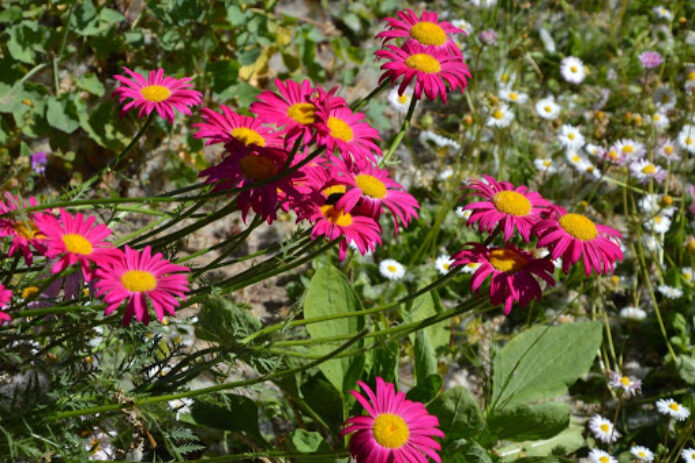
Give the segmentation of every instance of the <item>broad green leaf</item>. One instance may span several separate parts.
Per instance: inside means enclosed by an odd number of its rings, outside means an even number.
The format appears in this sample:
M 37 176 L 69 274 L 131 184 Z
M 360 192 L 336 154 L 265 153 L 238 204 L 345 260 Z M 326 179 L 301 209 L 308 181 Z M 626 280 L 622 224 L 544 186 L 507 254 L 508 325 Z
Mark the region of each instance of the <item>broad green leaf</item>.
M 96 9 L 92 1 L 93 0 L 84 0 L 75 6 L 71 19 L 70 30 L 80 35 L 85 36 L 93 35 L 99 32 L 98 24 L 99 20 Z
M 191 415 L 193 419 L 197 424 L 219 429 L 243 432 L 257 440 L 262 440 L 260 432 L 258 428 L 258 407 L 254 401 L 247 397 L 233 394 L 225 394 L 224 401 L 195 400 L 191 408 Z
M 691 357 L 685 355 L 681 355 L 678 359 L 676 364 L 679 375 L 683 381 L 690 385 L 695 384 L 695 360 Z
M 323 438 L 320 433 L 307 431 L 303 429 L 296 429 L 289 434 L 289 440 L 294 450 L 304 453 L 310 454 L 316 452 L 330 450 L 330 447 Z M 299 457 L 292 460 L 301 463 L 305 461 L 310 462 L 329 463 L 335 460 L 329 457 L 315 458 L 303 458 Z
M 196 336 L 201 339 L 222 344 L 228 344 L 257 331 L 261 328 L 261 322 L 248 311 L 241 308 L 233 302 L 219 297 L 211 296 L 202 303 L 195 329 Z
M 442 378 L 437 374 L 428 375 L 423 381 L 418 381 L 418 384 L 407 392 L 406 396 L 409 400 L 427 403 L 434 399 L 441 390 L 443 382 Z
M 8 29 L 7 32 L 10 36 L 7 42 L 7 48 L 11 56 L 15 59 L 26 63 L 33 64 L 36 60 L 36 51 L 43 51 L 44 32 L 45 28 L 42 28 L 38 23 L 29 21 L 25 21 Z
M 442 463 L 492 463 L 490 456 L 484 448 L 474 441 L 470 441 L 461 447 L 456 447 L 454 450 L 447 452 L 451 455 L 442 455 Z
M 103 26 L 108 27 L 119 22 L 123 21 L 125 18 L 119 11 L 106 7 L 100 11 L 99 16 Z
M 536 405 L 521 405 L 499 409 L 487 419 L 488 429 L 491 434 L 497 437 L 497 440 L 505 440 L 520 441 L 546 439 L 557 435 L 569 426 L 570 418 L 570 409 L 568 405 L 563 403 L 550 402 Z
M 430 341 L 426 330 L 420 330 L 415 333 L 414 351 L 415 355 L 414 362 L 416 378 L 416 382 L 418 385 L 424 383 L 426 378 L 429 376 L 437 373 L 437 359 Z
M 78 79 L 77 83 L 78 87 L 84 90 L 97 96 L 102 96 L 105 91 L 104 85 L 102 83 L 94 73 L 90 73 L 83 76 Z
M 398 385 L 398 357 L 399 349 L 398 345 L 395 341 L 391 341 L 381 345 L 370 351 L 371 365 L 367 365 L 367 368 L 372 370 L 371 377 L 381 376 L 386 381 Z
M 584 427 L 573 423 L 571 426 L 552 438 L 535 441 L 529 441 L 518 443 L 498 449 L 498 454 L 508 461 L 518 461 L 518 457 L 521 451 L 530 456 L 539 457 L 543 457 L 547 456 L 554 458 L 552 455 L 568 455 L 573 453 L 587 444 L 583 436 Z
M 79 118 L 75 109 L 74 103 L 68 99 L 63 99 L 59 100 L 54 97 L 50 97 L 48 100 L 46 112 L 46 118 L 49 124 L 53 127 L 69 134 L 75 131 L 79 126 Z
M 4 23 L 6 22 L 13 23 L 20 20 L 22 17 L 22 10 L 19 6 L 13 5 L 3 10 L 0 14 L 0 23 Z
M 592 364 L 602 341 L 602 326 L 600 322 L 578 322 L 549 327 L 536 326 L 517 335 L 500 350 L 493 361 L 493 390 L 491 402 L 493 408 L 503 408 L 543 399 L 549 399 L 563 394 L 569 385 L 573 384 L 579 376 L 587 372 Z
M 426 407 L 431 414 L 438 416 L 440 428 L 446 435 L 447 439 L 467 438 L 477 434 L 485 427 L 485 421 L 476 398 L 464 387 L 458 386 L 446 391 L 440 395 Z
M 318 269 L 312 278 L 304 300 L 304 318 L 323 317 L 338 314 L 353 312 L 359 309 L 359 302 L 352 288 L 344 275 L 333 266 L 326 266 Z M 321 338 L 333 336 L 348 336 L 357 334 L 360 328 L 360 320 L 356 317 L 346 317 L 307 325 L 307 330 L 311 338 Z M 350 389 L 355 384 L 343 384 L 353 359 L 348 358 L 330 360 L 319 365 L 320 370 L 337 390 L 343 393 L 345 389 Z M 338 343 L 324 343 L 312 346 L 311 352 L 316 355 L 323 355 L 335 349 Z
M 430 292 L 417 297 L 414 301 L 406 317 L 408 322 L 420 321 L 437 314 L 440 310 L 437 297 Z M 425 328 L 428 337 L 435 354 L 442 348 L 448 346 L 450 338 L 449 325 L 447 320 Z

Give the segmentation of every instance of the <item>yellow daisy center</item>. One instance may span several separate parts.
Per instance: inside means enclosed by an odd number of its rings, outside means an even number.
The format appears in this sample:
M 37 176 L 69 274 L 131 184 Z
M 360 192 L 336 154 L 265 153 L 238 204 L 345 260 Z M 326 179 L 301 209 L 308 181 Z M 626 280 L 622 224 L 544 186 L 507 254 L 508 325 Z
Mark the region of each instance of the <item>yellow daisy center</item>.
M 498 119 L 498 120 L 503 118 L 504 114 L 501 110 L 498 109 L 493 112 L 493 118 Z
M 325 218 L 334 224 L 340 226 L 346 227 L 351 225 L 353 221 L 351 214 L 342 212 L 331 205 L 325 205 L 320 208 L 322 213 Z
M 674 403 L 669 404 L 669 408 L 674 411 L 678 411 L 680 409 L 680 405 L 674 402 Z
M 30 297 L 38 293 L 40 289 L 36 286 L 30 286 L 23 289 L 21 297 L 25 299 Z
M 693 138 L 689 137 L 686 137 L 684 141 L 686 145 L 690 145 L 694 143 L 694 142 Z
M 398 270 L 397 269 L 396 267 L 392 265 L 388 265 L 387 268 L 388 271 L 392 273 L 394 273 Z
M 560 218 L 559 221 L 560 226 L 568 233 L 574 237 L 584 241 L 589 241 L 594 239 L 598 235 L 598 231 L 593 221 L 580 214 L 568 213 Z
M 259 180 L 263 180 L 271 177 L 276 174 L 276 168 L 273 162 L 269 159 L 261 156 L 250 155 L 246 155 L 239 161 L 240 168 L 244 176 L 249 179 L 258 181 Z
M 476 263 L 472 262 L 465 265 L 469 268 L 477 268 L 479 265 L 479 263 Z
M 512 250 L 499 248 L 491 251 L 489 255 L 488 260 L 495 269 L 501 272 L 507 272 L 511 273 L 516 272 L 522 269 L 527 265 L 528 261 L 525 257 Z
M 151 102 L 158 103 L 163 101 L 170 97 L 171 91 L 167 87 L 159 85 L 148 85 L 150 86 L 143 87 L 140 91 L 143 98 Z
M 157 287 L 157 279 L 151 272 L 136 270 L 129 270 L 122 275 L 121 282 L 125 289 L 132 292 L 143 292 L 153 290 Z
M 661 116 L 658 114 L 654 114 L 653 116 L 653 120 L 655 121 L 659 121 L 661 120 Z
M 340 119 L 332 116 L 328 118 L 327 125 L 330 130 L 330 135 L 334 138 L 336 138 L 345 142 L 351 142 L 354 138 L 354 134 L 352 129 L 347 123 Z
M 553 111 L 552 110 L 551 106 L 547 105 L 544 108 L 545 112 L 549 113 Z
M 686 79 L 689 80 L 695 80 L 695 71 L 691 71 L 687 74 Z
M 504 213 L 516 216 L 525 216 L 529 214 L 532 206 L 529 200 L 522 194 L 512 191 L 501 191 L 494 195 L 492 201 L 497 210 Z
M 579 162 L 581 158 L 577 155 L 576 154 L 571 157 L 573 158 L 571 158 L 574 163 L 578 163 Z
M 606 456 L 602 456 L 597 459 L 602 463 L 608 463 L 610 462 L 610 458 Z
M 552 163 L 550 162 L 552 161 L 546 160 L 543 163 L 543 165 L 546 167 L 550 167 Z
M 410 431 L 406 422 L 399 415 L 388 413 L 382 413 L 375 418 L 372 429 L 373 436 L 377 443 L 383 447 L 394 449 L 400 448 L 407 443 L 410 436 Z
M 429 45 L 440 46 L 446 43 L 447 36 L 443 29 L 435 23 L 423 21 L 416 24 L 411 28 L 410 33 L 411 37 L 424 45 Z
M 408 95 L 404 94 L 398 97 L 398 101 L 400 104 L 404 104 L 408 102 L 409 98 L 408 99 Z
M 642 457 L 646 457 L 646 453 L 645 452 L 640 450 L 640 451 L 637 452 L 637 454 L 638 456 L 644 458 Z
M 620 283 L 620 277 L 617 275 L 612 275 L 611 278 L 611 282 L 616 285 Z
M 685 279 L 689 281 L 690 280 L 692 279 L 692 274 L 689 272 L 684 272 L 683 276 L 684 276 Z
M 669 155 L 673 154 L 674 150 L 673 146 L 669 145 L 668 145 L 664 147 L 664 152 L 668 155 Z
M 635 150 L 633 146 L 628 144 L 622 147 L 622 152 L 626 154 L 630 154 L 634 153 Z
M 576 66 L 571 66 L 570 69 L 572 73 L 574 73 L 578 72 L 578 67 Z
M 570 140 L 574 140 L 575 138 L 575 134 L 573 133 L 569 133 L 567 136 L 568 139 Z
M 514 92 L 510 92 L 508 96 L 510 100 L 515 101 L 519 100 L 518 99 L 518 94 Z
M 615 161 L 618 159 L 618 155 L 616 151 L 612 150 L 607 153 L 608 158 L 609 158 Z
M 662 217 L 660 216 L 655 216 L 654 219 L 655 223 L 660 224 L 662 221 Z
M 692 238 L 688 240 L 686 246 L 689 252 L 695 252 L 695 239 L 692 239 Z
M 610 431 L 610 425 L 609 425 L 605 423 L 603 424 L 602 424 L 598 427 L 605 433 L 606 433 Z
M 373 198 L 380 199 L 384 198 L 387 194 L 387 190 L 384 184 L 377 178 L 373 176 L 365 174 L 360 174 L 355 177 L 355 182 L 358 188 L 365 194 Z
M 13 222 L 13 228 L 16 233 L 20 236 L 24 238 L 29 240 L 33 239 L 39 235 L 39 230 L 35 223 L 31 221 L 26 221 L 21 220 Z
M 237 127 L 231 130 L 231 135 L 233 138 L 247 146 L 251 145 L 251 144 L 263 147 L 266 145 L 266 141 L 260 133 L 252 129 L 245 127 Z
M 509 79 L 509 75 L 507 73 L 503 73 L 501 77 L 501 81 L 504 83 L 506 83 Z
M 654 174 L 656 170 L 655 166 L 651 164 L 648 164 L 642 168 L 642 173 L 649 175 Z
M 448 263 L 445 263 L 441 266 L 446 270 L 449 270 L 450 269 L 450 265 L 452 264 Z
M 620 382 L 622 385 L 627 387 L 631 385 L 631 381 L 630 380 L 627 376 L 624 376 L 620 378 Z
M 83 255 L 92 255 L 93 247 L 89 240 L 79 234 L 65 234 L 61 237 L 67 251 L 71 253 Z
M 405 61 L 406 66 L 412 69 L 427 73 L 438 73 L 441 69 L 441 65 L 437 59 L 428 54 L 424 53 L 419 53 L 409 56 Z
M 315 116 L 316 106 L 311 103 L 296 103 L 291 106 L 287 109 L 287 113 L 288 117 L 301 124 L 306 125 L 311 124 L 315 122 Z
M 335 185 L 328 187 L 323 190 L 323 194 L 327 196 L 327 197 L 332 195 L 333 194 L 342 194 L 346 193 L 346 186 L 344 185 Z

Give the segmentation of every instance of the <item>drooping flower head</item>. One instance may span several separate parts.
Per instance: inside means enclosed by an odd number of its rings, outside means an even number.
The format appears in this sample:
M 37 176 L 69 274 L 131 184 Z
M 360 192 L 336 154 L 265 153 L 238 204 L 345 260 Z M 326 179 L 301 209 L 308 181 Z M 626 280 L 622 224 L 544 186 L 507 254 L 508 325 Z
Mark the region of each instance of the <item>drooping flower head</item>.
M 548 285 L 554 286 L 554 280 L 552 274 L 554 267 L 551 261 L 547 258 L 536 259 L 531 253 L 519 249 L 509 243 L 503 248 L 488 248 L 482 244 L 473 242 L 468 244 L 471 248 L 460 251 L 452 256 L 454 260 L 452 266 L 463 266 L 472 263 L 481 264 L 471 278 L 471 291 L 479 291 L 485 279 L 491 275 L 490 292 L 490 300 L 493 305 L 504 304 L 504 312 L 507 316 L 511 311 L 513 303 L 517 302 L 523 307 L 533 299 L 540 300 L 542 295 L 542 291 L 535 275 L 545 280 Z
M 593 270 L 598 274 L 612 272 L 615 261 L 622 260 L 623 254 L 619 245 L 614 241 L 623 237 L 620 232 L 610 227 L 595 223 L 584 215 L 569 212 L 558 206 L 554 206 L 560 217 L 541 220 L 535 225 L 533 231 L 539 238 L 538 247 L 547 247 L 550 251 L 552 260 L 562 256 L 563 272 L 568 274 L 570 266 L 583 258 L 586 276 L 589 276 Z
M 156 71 L 150 71 L 147 78 L 123 66 L 124 71 L 129 77 L 122 75 L 115 75 L 114 78 L 122 84 L 113 92 L 112 96 L 118 96 L 121 104 L 128 99 L 132 99 L 121 108 L 121 116 L 133 108 L 139 108 L 138 117 L 143 117 L 150 114 L 153 110 L 157 111 L 158 115 L 172 124 L 174 123 L 174 109 L 185 115 L 191 115 L 191 107 L 199 105 L 202 101 L 202 93 L 192 89 L 191 77 L 179 79 L 164 75 L 164 71 L 161 67 Z
M 441 459 L 437 453 L 442 447 L 433 437 L 445 438 L 444 433 L 438 428 L 439 424 L 437 416 L 429 414 L 423 403 L 407 400 L 403 391 L 396 392 L 393 384 L 385 382 L 381 377 L 377 377 L 375 392 L 361 381 L 357 381 L 367 397 L 354 390 L 350 392 L 364 408 L 368 415 L 357 416 L 347 419 L 341 435 L 352 434 L 349 445 L 350 453 L 358 463 L 383 463 L 400 462 L 427 463 L 430 458 L 439 463 Z
M 385 208 L 393 215 L 395 233 L 398 233 L 399 221 L 405 226 L 413 219 L 417 219 L 417 211 L 419 204 L 415 198 L 405 191 L 401 185 L 391 178 L 388 171 L 377 167 L 369 163 L 354 164 L 351 169 L 345 162 L 336 161 L 332 173 L 333 177 L 337 183 L 350 186 L 336 204 L 337 208 L 350 212 L 356 207 L 377 220 Z
M 439 22 L 437 13 L 425 11 L 419 17 L 410 9 L 396 12 L 397 18 L 384 18 L 383 21 L 387 22 L 388 30 L 378 33 L 376 37 L 384 39 L 384 43 L 397 38 L 404 38 L 415 41 L 423 46 L 428 46 L 443 51 L 447 51 L 454 56 L 461 56 L 461 50 L 452 39 L 451 35 L 461 33 L 465 35 L 465 31 L 453 26 L 451 23 L 444 21 Z
M 346 162 L 355 161 L 362 162 L 375 161 L 376 157 L 382 155 L 381 149 L 375 142 L 380 140 L 378 131 L 363 120 L 366 116 L 361 113 L 354 113 L 347 107 L 331 109 L 320 109 L 316 114 L 320 121 L 316 124 L 317 132 L 317 145 L 326 147 L 326 152 L 331 155 L 337 150 Z
M 530 191 L 524 186 L 517 187 L 506 181 L 499 182 L 490 176 L 484 175 L 485 181 L 475 180 L 465 188 L 472 190 L 468 195 L 480 196 L 486 200 L 468 204 L 463 209 L 473 211 L 467 221 L 467 225 L 471 226 L 477 222 L 480 230 L 492 234 L 498 227 L 504 234 L 504 241 L 510 241 L 516 229 L 525 241 L 529 242 L 532 227 L 542 219 L 542 214 L 547 212 L 552 204 L 543 198 L 539 193 Z
M 314 223 L 310 238 L 315 239 L 322 235 L 331 241 L 340 239 L 339 252 L 339 257 L 341 261 L 346 257 L 348 246 L 352 243 L 363 256 L 369 251 L 374 251 L 376 244 L 381 244 L 381 230 L 377 222 L 371 217 L 356 215 L 346 212 L 327 202 L 322 205 L 315 205 L 313 212 L 308 219 Z
M 261 147 L 282 147 L 282 139 L 273 129 L 264 125 L 265 121 L 263 119 L 240 115 L 225 105 L 221 105 L 222 114 L 207 108 L 201 110 L 202 116 L 205 122 L 193 124 L 199 128 L 195 135 L 196 138 L 207 138 L 206 145 L 218 143 L 236 143 L 244 146 L 255 145 Z
M 190 271 L 187 267 L 176 265 L 163 258 L 161 253 L 151 255 L 151 248 L 147 246 L 140 252 L 127 246 L 124 251 L 115 258 L 106 260 L 97 270 L 97 276 L 99 280 L 96 284 L 97 296 L 102 296 L 106 305 L 105 314 L 110 315 L 125 301 L 127 301 L 123 322 L 124 326 L 130 325 L 133 315 L 145 324 L 149 324 L 148 299 L 154 309 L 158 320 L 162 320 L 165 314 L 174 315 L 176 307 L 180 305 L 177 297 L 185 299 L 185 295 L 189 290 L 186 272 Z
M 220 163 L 202 171 L 198 176 L 207 177 L 204 182 L 214 184 L 213 191 L 229 190 L 233 193 L 235 189 L 244 188 L 237 197 L 237 204 L 244 222 L 251 207 L 255 213 L 260 215 L 270 224 L 276 217 L 276 211 L 280 192 L 287 194 L 294 194 L 293 180 L 301 176 L 300 172 L 295 172 L 272 181 L 267 181 L 273 177 L 279 174 L 287 162 L 289 153 L 281 149 L 275 148 L 262 148 L 252 145 L 245 147 L 234 145 L 228 145 L 227 149 L 235 153 L 228 156 Z
M 379 82 L 390 80 L 394 86 L 402 78 L 398 91 L 402 95 L 411 81 L 415 80 L 414 95 L 416 99 L 421 99 L 423 91 L 429 100 L 434 100 L 439 96 L 445 104 L 447 100 L 447 93 L 459 89 L 463 91 L 467 85 L 467 78 L 471 77 L 468 67 L 461 59 L 431 47 L 426 47 L 414 41 L 410 41 L 401 48 L 388 44 L 385 49 L 375 52 L 376 57 L 388 60 L 380 67 L 384 71 Z
M 8 305 L 11 299 L 12 295 L 12 291 L 6 288 L 4 285 L 0 284 L 0 324 L 11 320 L 11 316 L 2 310 Z
M 60 214 L 60 221 L 51 215 L 43 214 L 37 216 L 36 223 L 40 231 L 46 238 L 45 244 L 47 248 L 45 255 L 50 258 L 61 257 L 51 268 L 52 273 L 59 273 L 69 266 L 78 263 L 80 264 L 83 276 L 85 281 L 91 281 L 93 272 L 90 266 L 92 262 L 98 265 L 102 264 L 105 260 L 119 253 L 105 239 L 111 234 L 111 230 L 103 224 L 93 225 L 97 218 L 93 216 L 86 219 L 80 212 L 73 216 L 62 208 Z
M 33 251 L 35 250 L 42 254 L 47 250 L 44 244 L 45 237 L 39 230 L 35 222 L 38 213 L 24 213 L 20 210 L 30 207 L 36 207 L 37 203 L 35 197 L 30 197 L 27 202 L 20 198 L 12 195 L 6 191 L 5 196 L 6 202 L 0 201 L 0 237 L 12 237 L 12 242 L 8 252 L 8 256 L 13 256 L 18 250 L 22 253 L 25 262 L 27 266 L 31 266 L 33 259 Z

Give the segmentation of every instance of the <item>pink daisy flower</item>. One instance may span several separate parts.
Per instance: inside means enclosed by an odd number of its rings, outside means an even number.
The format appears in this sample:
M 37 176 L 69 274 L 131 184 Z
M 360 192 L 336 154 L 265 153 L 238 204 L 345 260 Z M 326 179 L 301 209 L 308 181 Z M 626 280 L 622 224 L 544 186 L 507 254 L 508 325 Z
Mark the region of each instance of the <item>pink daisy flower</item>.
M 655 68 L 661 65 L 664 61 L 660 53 L 653 51 L 647 51 L 639 54 L 639 59 L 644 69 L 650 69 Z
M 282 147 L 282 139 L 273 129 L 264 126 L 264 120 L 238 114 L 225 105 L 221 105 L 222 114 L 207 108 L 201 110 L 202 116 L 205 122 L 193 124 L 199 130 L 193 135 L 197 138 L 207 138 L 206 145 L 219 143 L 236 142 L 245 146 L 254 145 L 262 147 Z
M 407 400 L 404 393 L 400 391 L 396 392 L 393 384 L 385 382 L 380 376 L 376 378 L 376 393 L 363 382 L 357 381 L 367 397 L 354 390 L 350 392 L 364 408 L 368 414 L 347 419 L 341 435 L 353 434 L 350 439 L 349 446 L 350 453 L 358 463 L 383 463 L 400 462 L 427 463 L 429 458 L 441 463 L 438 452 L 442 447 L 433 437 L 445 438 L 444 433 L 438 428 L 439 422 L 437 417 L 430 414 L 422 403 Z
M 339 250 L 339 257 L 341 261 L 345 259 L 349 244 L 353 243 L 362 255 L 375 249 L 376 244 L 381 244 L 381 230 L 376 221 L 371 217 L 361 216 L 342 211 L 331 204 L 320 206 L 314 205 L 314 212 L 308 219 L 315 223 L 311 233 L 311 238 L 315 239 L 319 236 L 323 235 L 331 241 L 341 239 Z
M 336 204 L 336 208 L 350 212 L 356 207 L 378 221 L 382 210 L 387 208 L 393 217 L 395 233 L 398 233 L 399 220 L 405 227 L 413 219 L 418 217 L 416 209 L 420 208 L 419 204 L 415 198 L 406 192 L 400 184 L 391 178 L 388 171 L 365 162 L 359 166 L 355 163 L 352 169 L 345 163 L 336 160 L 332 175 L 336 183 L 350 186 L 340 198 Z
M 190 107 L 199 105 L 202 101 L 202 93 L 192 89 L 191 77 L 179 79 L 164 75 L 164 70 L 160 68 L 156 71 L 150 71 L 148 77 L 132 71 L 126 67 L 122 68 L 130 77 L 115 74 L 114 78 L 122 84 L 111 95 L 118 96 L 121 104 L 127 99 L 132 99 L 121 108 L 121 117 L 132 108 L 140 108 L 137 117 L 141 118 L 155 110 L 160 116 L 171 124 L 174 124 L 174 109 L 186 115 L 191 115 Z
M 293 185 L 293 180 L 301 176 L 301 172 L 292 173 L 269 183 L 256 184 L 260 182 L 264 182 L 275 176 L 284 168 L 289 155 L 283 150 L 275 148 L 262 148 L 255 146 L 235 148 L 235 154 L 227 157 L 220 163 L 201 172 L 200 177 L 207 177 L 204 182 L 215 184 L 213 191 L 232 190 L 240 188 L 248 188 L 238 194 L 237 205 L 242 213 L 242 217 L 245 222 L 249 210 L 253 209 L 255 213 L 260 215 L 270 224 L 275 219 L 279 196 L 279 192 L 287 194 L 296 194 Z
M 60 221 L 51 215 L 44 214 L 37 216 L 36 223 L 40 231 L 46 238 L 47 251 L 45 253 L 46 257 L 51 258 L 62 256 L 51 268 L 51 273 L 59 273 L 69 266 L 77 263 L 81 264 L 82 273 L 85 281 L 90 282 L 93 273 L 90 266 L 92 262 L 100 266 L 105 259 L 116 256 L 120 251 L 112 248 L 112 244 L 104 240 L 112 233 L 109 228 L 102 224 L 94 226 L 97 217 L 92 216 L 85 220 L 83 214 L 77 213 L 74 217 L 63 209 L 60 209 Z
M 123 326 L 128 326 L 134 314 L 137 320 L 147 325 L 149 321 L 149 317 L 147 299 L 151 302 L 157 316 L 158 320 L 162 320 L 166 313 L 174 316 L 175 310 L 180 304 L 176 296 L 186 300 L 185 295 L 189 290 L 187 275 L 180 272 L 190 272 L 187 267 L 176 265 L 164 259 L 161 253 L 151 255 L 151 248 L 147 245 L 141 253 L 126 246 L 125 251 L 120 253 L 116 258 L 105 260 L 96 272 L 99 280 L 96 284 L 97 296 L 102 296 L 106 304 L 105 315 L 110 315 L 126 300 L 127 305 L 123 321 Z
M 461 57 L 461 53 L 460 49 L 449 35 L 461 33 L 466 35 L 465 31 L 454 26 L 450 22 L 439 21 L 437 13 L 424 11 L 419 18 L 410 8 L 405 10 L 396 12 L 398 18 L 385 18 L 389 30 L 383 31 L 377 34 L 376 38 L 383 38 L 385 42 L 397 38 L 405 38 L 415 41 L 421 45 L 426 46 L 430 46 L 440 51 L 447 51 L 454 56 Z
M 409 41 L 401 48 L 388 44 L 386 48 L 375 52 L 375 56 L 389 60 L 380 67 L 385 71 L 380 78 L 380 82 L 390 79 L 394 86 L 398 80 L 403 77 L 398 90 L 399 95 L 403 94 L 411 81 L 415 78 L 414 97 L 421 100 L 423 91 L 430 100 L 435 100 L 439 95 L 445 104 L 447 100 L 447 92 L 459 89 L 464 90 L 467 85 L 467 79 L 471 76 L 467 66 L 460 58 L 455 57 L 448 53 L 431 47 L 426 47 L 414 41 Z M 450 86 L 447 91 L 447 82 Z
M 542 219 L 542 214 L 548 212 L 552 204 L 536 192 L 529 191 L 525 186 L 516 187 L 508 182 L 499 182 L 487 175 L 483 175 L 485 181 L 474 180 L 467 188 L 473 191 L 467 195 L 479 196 L 487 200 L 471 203 L 462 208 L 472 212 L 467 222 L 468 227 L 478 222 L 478 228 L 492 234 L 498 229 L 504 232 L 504 241 L 509 241 L 516 229 L 525 241 L 529 242 L 532 227 Z
M 26 213 L 28 214 L 17 213 L 5 216 L 15 211 L 37 206 L 36 198 L 32 197 L 27 202 L 6 192 L 5 194 L 6 202 L 0 201 L 0 237 L 4 237 L 8 236 L 12 237 L 12 242 L 7 256 L 13 256 L 18 250 L 22 253 L 26 265 L 31 266 L 33 259 L 33 252 L 32 248 L 42 254 L 47 250 L 44 244 L 45 236 L 40 231 L 36 225 L 35 221 L 38 216 L 38 213 Z
M 587 277 L 594 269 L 597 274 L 612 272 L 615 260 L 622 260 L 623 255 L 619 245 L 614 242 L 623 237 L 620 232 L 608 226 L 597 224 L 583 215 L 568 212 L 563 208 L 555 206 L 560 218 L 545 219 L 535 225 L 533 231 L 539 238 L 538 247 L 548 247 L 552 260 L 562 257 L 564 273 L 568 273 L 571 265 L 583 258 L 585 269 Z
M 10 315 L 1 310 L 8 306 L 11 299 L 12 291 L 6 288 L 4 285 L 0 284 L 0 324 L 5 322 L 9 322 L 11 319 Z
M 326 147 L 326 152 L 331 155 L 337 149 L 348 163 L 351 155 L 355 161 L 362 162 L 369 160 L 375 161 L 375 155 L 382 156 L 381 148 L 374 141 L 380 141 L 379 132 L 367 123 L 362 121 L 366 117 L 361 113 L 353 113 L 347 106 L 335 109 L 318 111 L 317 115 L 320 120 L 317 124 L 317 145 Z
M 460 251 L 451 257 L 455 260 L 452 266 L 464 266 L 470 264 L 481 264 L 471 278 L 471 291 L 479 291 L 485 279 L 491 274 L 490 293 L 490 300 L 493 305 L 504 304 L 504 312 L 507 316 L 511 311 L 513 303 L 517 302 L 523 307 L 533 299 L 540 300 L 542 295 L 542 291 L 538 282 L 534 277 L 535 275 L 545 280 L 548 285 L 554 286 L 554 280 L 552 274 L 554 267 L 551 261 L 546 258 L 540 259 L 534 258 L 533 254 L 519 249 L 512 244 L 508 244 L 503 248 L 488 248 L 481 243 L 467 243 L 473 248 Z

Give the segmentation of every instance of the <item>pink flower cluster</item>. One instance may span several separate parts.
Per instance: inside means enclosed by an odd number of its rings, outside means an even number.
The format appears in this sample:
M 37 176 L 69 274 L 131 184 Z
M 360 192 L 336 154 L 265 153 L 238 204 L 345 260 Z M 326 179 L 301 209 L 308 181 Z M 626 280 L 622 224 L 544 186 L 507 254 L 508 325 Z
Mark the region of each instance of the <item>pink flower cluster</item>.
M 79 265 L 84 282 L 94 284 L 98 296 L 103 296 L 107 306 L 105 313 L 110 315 L 126 300 L 127 304 L 123 323 L 128 326 L 134 314 L 138 320 L 147 324 L 149 320 L 147 300 L 151 303 L 159 320 L 163 319 L 165 313 L 174 314 L 174 308 L 180 305 L 177 297 L 184 299 L 189 289 L 186 274 L 190 269 L 169 262 L 159 253 L 152 255 L 148 245 L 141 253 L 126 246 L 124 250 L 116 248 L 106 240 L 113 232 L 103 224 L 95 224 L 96 217 L 85 217 L 80 213 L 73 215 L 61 208 L 57 217 L 48 209 L 26 212 L 27 207 L 37 208 L 36 199 L 31 198 L 26 202 L 6 192 L 4 201 L 0 201 L 0 236 L 12 239 L 8 254 L 21 253 L 27 266 L 31 266 L 35 253 L 46 258 L 53 274 L 59 273 L 74 265 Z M 11 292 L 0 284 L 0 307 L 7 307 L 11 297 Z M 0 320 L 6 321 L 11 319 L 7 313 L 0 311 Z
M 621 234 L 615 229 L 595 223 L 584 215 L 569 212 L 543 198 L 539 193 L 530 191 L 525 187 L 516 187 L 508 182 L 499 182 L 490 176 L 483 176 L 483 180 L 475 180 L 466 188 L 471 191 L 463 197 L 478 196 L 481 200 L 466 205 L 463 209 L 470 213 L 467 222 L 468 227 L 476 224 L 481 232 L 485 231 L 492 237 L 498 234 L 503 237 L 504 246 L 487 246 L 477 243 L 468 243 L 469 247 L 453 255 L 453 266 L 473 265 L 477 268 L 471 280 L 471 290 L 479 291 L 487 277 L 491 276 L 490 297 L 493 304 L 504 304 L 504 314 L 509 314 L 514 302 L 524 306 L 534 299 L 540 300 L 542 293 L 541 288 L 535 277 L 539 277 L 549 285 L 554 285 L 552 260 L 561 258 L 563 272 L 567 274 L 573 264 L 582 260 L 587 277 L 593 272 L 599 274 L 612 272 L 615 260 L 622 260 L 622 252 L 619 245 Z M 531 252 L 520 249 L 510 242 L 517 234 L 526 245 L 535 237 L 539 248 L 547 248 L 549 256 L 538 258 Z

